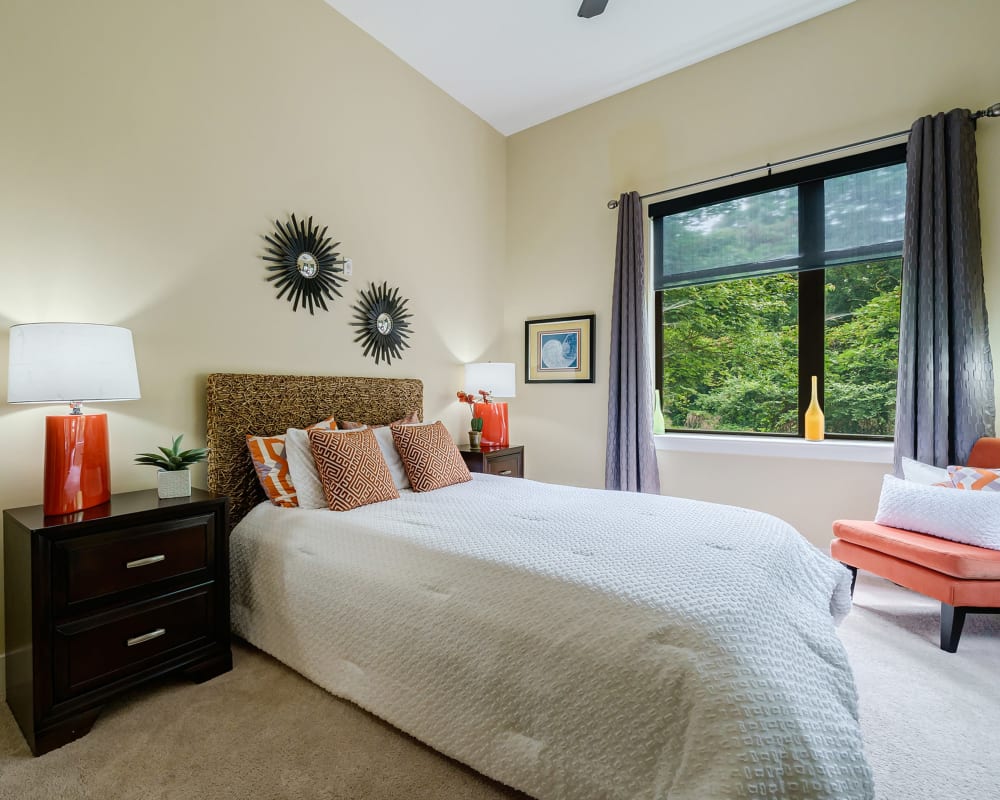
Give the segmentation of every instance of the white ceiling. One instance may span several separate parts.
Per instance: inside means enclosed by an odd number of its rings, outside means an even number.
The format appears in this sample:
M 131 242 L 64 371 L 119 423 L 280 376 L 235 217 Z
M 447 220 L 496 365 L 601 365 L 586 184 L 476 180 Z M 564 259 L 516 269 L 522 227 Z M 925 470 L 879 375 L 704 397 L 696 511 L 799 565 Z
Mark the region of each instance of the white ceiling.
M 503 134 L 508 135 L 847 4 L 854 0 L 610 0 L 603 15 L 587 20 L 576 15 L 581 0 L 326 0 L 326 2 Z

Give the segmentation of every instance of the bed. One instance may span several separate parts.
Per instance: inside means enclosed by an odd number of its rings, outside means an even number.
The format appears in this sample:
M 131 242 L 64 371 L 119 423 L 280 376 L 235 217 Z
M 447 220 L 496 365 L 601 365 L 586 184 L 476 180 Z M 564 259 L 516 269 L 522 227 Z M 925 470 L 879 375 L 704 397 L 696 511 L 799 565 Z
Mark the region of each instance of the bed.
M 354 702 L 439 751 L 540 800 L 781 798 L 815 800 L 874 797 L 871 773 L 863 754 L 853 677 L 834 625 L 849 609 L 849 574 L 779 519 L 744 509 L 672 498 L 563 487 L 487 475 L 433 492 L 413 493 L 344 513 L 275 507 L 262 500 L 242 439 L 304 426 L 332 414 L 376 424 L 389 422 L 423 405 L 419 380 L 212 375 L 208 387 L 209 488 L 229 494 L 236 524 L 231 537 L 233 631 L 334 694 Z

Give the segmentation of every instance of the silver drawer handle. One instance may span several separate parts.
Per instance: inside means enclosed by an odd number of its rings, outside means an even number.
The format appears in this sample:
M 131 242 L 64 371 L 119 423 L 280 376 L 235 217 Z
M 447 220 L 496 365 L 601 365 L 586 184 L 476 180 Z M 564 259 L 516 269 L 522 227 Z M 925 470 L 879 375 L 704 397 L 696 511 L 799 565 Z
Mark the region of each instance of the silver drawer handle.
M 512 470 L 508 469 L 507 470 L 503 470 L 497 473 L 500 476 L 507 476 L 512 474 Z
M 130 647 L 161 637 L 166 633 L 165 629 L 161 628 L 127 640 L 126 645 Z
M 135 568 L 145 566 L 164 561 L 166 556 L 161 554 L 127 562 L 126 566 L 127 569 Z

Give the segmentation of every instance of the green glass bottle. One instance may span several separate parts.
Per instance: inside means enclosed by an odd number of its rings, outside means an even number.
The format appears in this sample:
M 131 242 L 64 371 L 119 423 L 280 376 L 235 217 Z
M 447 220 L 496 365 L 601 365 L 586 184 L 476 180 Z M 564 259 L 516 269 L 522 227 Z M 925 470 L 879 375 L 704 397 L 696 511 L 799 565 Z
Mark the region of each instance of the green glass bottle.
M 654 390 L 653 423 L 653 434 L 665 434 L 665 421 L 663 413 L 659 390 Z

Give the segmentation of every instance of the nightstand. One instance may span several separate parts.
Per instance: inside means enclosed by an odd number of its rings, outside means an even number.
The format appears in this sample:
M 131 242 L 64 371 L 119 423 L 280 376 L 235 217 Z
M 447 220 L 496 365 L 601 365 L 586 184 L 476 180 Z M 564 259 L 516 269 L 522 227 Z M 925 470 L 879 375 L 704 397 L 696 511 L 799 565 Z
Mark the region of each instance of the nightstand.
M 231 669 L 228 560 L 228 498 L 193 489 L 190 497 L 161 500 L 154 489 L 113 495 L 107 503 L 69 515 L 44 517 L 41 505 L 4 511 L 4 570 L 6 633 L 6 700 L 35 756 L 86 735 L 105 703 L 126 690 L 169 673 L 180 673 L 201 682 Z
M 496 447 L 490 448 L 484 447 L 480 450 L 473 450 L 467 445 L 459 445 L 459 450 L 469 470 L 473 472 L 520 478 L 524 477 L 524 461 L 523 446 Z

